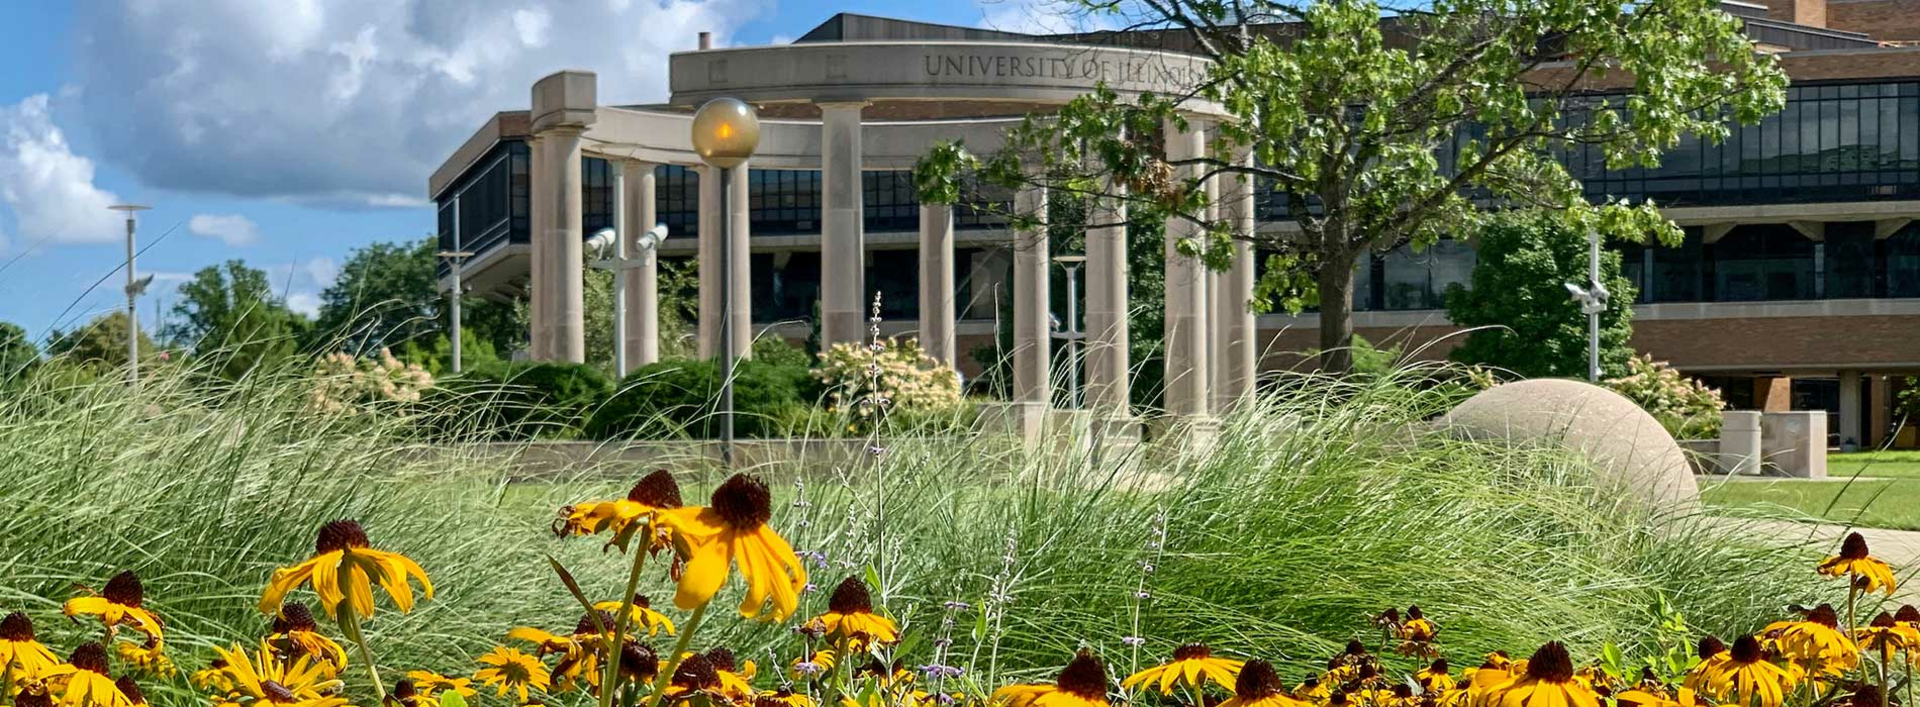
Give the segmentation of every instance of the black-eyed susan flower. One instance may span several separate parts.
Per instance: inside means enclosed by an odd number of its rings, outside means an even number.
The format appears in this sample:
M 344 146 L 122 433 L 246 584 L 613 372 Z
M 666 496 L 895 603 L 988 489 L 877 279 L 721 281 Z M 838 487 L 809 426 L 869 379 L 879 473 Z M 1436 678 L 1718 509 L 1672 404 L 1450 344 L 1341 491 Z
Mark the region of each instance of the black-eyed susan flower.
M 750 702 L 756 692 L 750 683 L 758 670 L 752 661 L 739 661 L 731 650 L 723 647 L 715 647 L 704 653 L 704 658 L 713 669 L 720 684 L 720 695 L 736 703 Z
M 477 659 L 484 667 L 476 671 L 474 678 L 484 686 L 496 686 L 498 696 L 506 696 L 510 691 L 516 693 L 519 704 L 529 703 L 531 691 L 545 693 L 550 685 L 550 675 L 545 665 L 536 658 L 517 649 L 497 646 Z
M 33 623 L 24 613 L 13 612 L 0 619 L 0 667 L 10 667 L 14 675 L 35 678 L 43 674 L 46 670 L 59 664 L 57 657 L 45 646 L 38 641 Z
M 347 653 L 339 643 L 320 633 L 316 622 L 306 604 L 291 602 L 283 605 L 274 618 L 265 644 L 281 659 L 290 661 L 302 657 L 309 657 L 330 677 L 338 674 L 347 664 Z
M 1123 681 L 1122 687 L 1130 689 L 1143 684 L 1158 690 L 1164 695 L 1172 695 L 1176 688 L 1201 689 L 1209 681 L 1231 689 L 1244 665 L 1242 661 L 1214 657 L 1207 645 L 1195 643 L 1176 648 L 1170 661 L 1138 672 Z
M 146 675 L 164 679 L 173 677 L 177 673 L 177 669 L 167 653 L 161 640 L 153 636 L 146 636 L 143 641 L 136 643 L 116 641 L 115 648 L 122 661 Z
M 610 533 L 609 547 L 627 548 L 631 537 L 643 530 L 648 539 L 646 549 L 656 551 L 665 548 L 667 539 L 659 522 L 660 512 L 683 507 L 682 497 L 677 483 L 669 471 L 661 468 L 645 476 L 631 488 L 625 498 L 609 501 L 583 502 L 561 508 L 553 527 L 554 533 L 563 537 Z
M 1693 689 L 1682 687 L 1670 694 L 1663 689 L 1656 689 L 1644 683 L 1640 686 L 1614 694 L 1617 705 L 1621 707 L 1703 707 L 1704 703 Z
M 1697 692 L 1706 691 L 1730 658 L 1726 646 L 1722 640 L 1712 635 L 1706 635 L 1698 641 L 1696 652 L 1699 661 L 1688 672 L 1683 681 L 1684 686 Z
M 433 587 L 426 573 L 416 562 L 402 554 L 372 548 L 368 536 L 356 520 L 340 520 L 326 523 L 318 532 L 313 556 L 299 564 L 275 570 L 258 605 L 262 613 L 273 614 L 279 611 L 287 593 L 310 582 L 328 617 L 339 618 L 338 608 L 344 601 L 357 617 L 370 618 L 374 611 L 372 587 L 376 580 L 402 612 L 410 611 L 415 600 L 410 580 L 418 580 L 425 598 L 432 599 Z
M 1325 705 L 1330 698 L 1330 691 L 1326 683 L 1317 675 L 1310 675 L 1291 691 L 1291 695 L 1301 701 L 1317 705 Z
M 817 701 L 805 694 L 796 693 L 785 687 L 774 690 L 764 691 L 754 697 L 753 707 L 817 707 Z
M 124 675 L 115 680 L 115 686 L 127 699 L 130 707 L 143 707 L 148 704 L 143 692 L 131 676 Z
M 127 707 L 131 704 L 126 695 L 119 690 L 109 673 L 108 656 L 105 647 L 97 642 L 88 642 L 77 647 L 65 664 L 55 666 L 42 673 L 51 690 L 60 693 L 59 701 L 68 707 Z
M 1233 684 L 1234 696 L 1221 703 L 1218 707 L 1307 707 L 1307 703 L 1289 694 L 1280 677 L 1268 661 L 1256 659 L 1244 662 L 1236 672 Z
M 1457 686 L 1457 682 L 1450 672 L 1450 666 L 1445 658 L 1436 658 L 1425 667 L 1415 672 L 1413 678 L 1424 691 L 1438 693 L 1452 690 Z
M 538 659 L 552 654 L 561 656 L 550 674 L 554 691 L 563 693 L 574 689 L 582 679 L 587 685 L 597 687 L 601 679 L 599 661 L 607 643 L 607 637 L 599 629 L 613 625 L 613 614 L 602 610 L 582 614 L 571 634 L 553 634 L 534 627 L 517 627 L 509 631 L 506 636 L 509 640 L 525 641 L 535 646 L 533 654 Z
M 1434 657 L 1435 651 L 1432 643 L 1437 637 L 1439 628 L 1432 620 L 1428 619 L 1417 605 L 1408 607 L 1405 620 L 1399 624 L 1396 634 L 1399 641 L 1398 652 L 1403 655 L 1415 655 L 1429 658 Z
M 1750 636 L 1740 636 L 1726 652 L 1727 658 L 1709 680 L 1707 694 L 1720 703 L 1740 706 L 1779 707 L 1793 682 L 1792 674 L 1769 661 L 1757 638 Z
M 321 668 L 308 658 L 303 657 L 289 661 L 277 660 L 268 646 L 263 645 L 251 655 L 244 648 L 214 649 L 232 686 L 227 701 L 245 707 L 340 707 L 347 702 L 336 695 L 342 685 L 339 680 L 325 677 Z
M 1796 621 L 1779 621 L 1766 626 L 1761 633 L 1774 636 L 1780 654 L 1788 659 L 1805 662 L 1816 671 L 1855 667 L 1858 661 L 1858 645 L 1838 627 L 1839 620 L 1835 611 L 1829 604 L 1823 603 L 1806 613 L 1803 619 Z
M 1598 707 L 1598 696 L 1590 684 L 1576 677 L 1571 658 L 1564 646 L 1555 640 L 1542 645 L 1528 660 L 1525 671 L 1518 676 L 1490 689 L 1487 696 L 1488 704 L 1504 707 Z
M 439 707 L 439 701 L 430 695 L 421 692 L 414 681 L 410 678 L 403 678 L 395 682 L 391 691 L 386 697 L 386 707 Z
M 86 615 L 98 617 L 112 632 L 123 626 L 130 627 L 150 636 L 161 636 L 162 623 L 159 617 L 144 607 L 144 588 L 137 575 L 130 571 L 122 571 L 111 578 L 99 593 L 70 599 L 63 606 L 63 613 L 69 617 Z
M 700 609 L 710 602 L 727 580 L 730 566 L 738 570 L 748 590 L 738 610 L 744 617 L 760 617 L 770 603 L 773 609 L 766 617 L 776 621 L 785 620 L 798 606 L 798 593 L 806 583 L 806 572 L 788 542 L 765 524 L 771 517 L 771 493 L 763 481 L 737 473 L 712 492 L 709 507 L 691 507 L 662 512 L 661 518 L 672 530 L 676 552 L 685 560 L 678 586 L 675 605 L 688 610 Z
M 1879 652 L 1883 657 L 1888 656 L 1897 651 L 1920 647 L 1920 631 L 1902 625 L 1886 612 L 1882 611 L 1867 626 L 1856 628 L 1855 633 L 1860 649 Z
M 1897 587 L 1897 583 L 1889 566 L 1883 561 L 1871 555 L 1864 537 L 1859 532 L 1851 532 L 1843 541 L 1839 554 L 1827 558 L 1816 568 L 1821 575 L 1849 578 L 1853 585 L 1865 592 L 1882 591 L 1891 596 Z
M 635 594 L 632 601 L 628 618 L 631 625 L 645 629 L 649 636 L 656 636 L 663 631 L 669 636 L 674 635 L 676 628 L 670 618 L 651 608 L 650 598 L 640 594 Z M 597 602 L 593 608 L 603 612 L 607 612 L 609 616 L 616 615 L 622 605 L 620 601 Z
M 716 700 L 725 700 L 721 679 L 716 668 L 703 654 L 693 653 L 685 656 L 680 660 L 669 680 L 669 684 L 662 693 L 665 699 L 671 702 L 678 703 L 702 696 Z
M 1107 680 L 1104 666 L 1091 652 L 1083 650 L 1078 653 L 1059 674 L 1053 683 L 1012 685 L 997 689 L 989 700 L 989 705 L 1009 707 L 1107 707 L 1109 703 L 1106 690 Z
M 413 682 L 420 693 L 430 696 L 442 692 L 452 692 L 464 697 L 471 697 L 477 693 L 471 686 L 471 680 L 466 677 L 448 677 L 432 671 L 420 670 L 412 670 L 407 673 L 407 678 Z
M 862 580 L 850 576 L 837 585 L 829 599 L 828 611 L 810 620 L 807 625 L 816 627 L 821 634 L 837 641 L 845 641 L 850 652 L 864 651 L 870 643 L 893 644 L 899 640 L 897 628 L 892 620 L 874 613 L 869 590 Z
M 231 693 L 234 689 L 231 675 L 227 670 L 227 664 L 224 658 L 216 657 L 203 669 L 195 671 L 190 675 L 190 682 L 195 688 L 221 695 Z

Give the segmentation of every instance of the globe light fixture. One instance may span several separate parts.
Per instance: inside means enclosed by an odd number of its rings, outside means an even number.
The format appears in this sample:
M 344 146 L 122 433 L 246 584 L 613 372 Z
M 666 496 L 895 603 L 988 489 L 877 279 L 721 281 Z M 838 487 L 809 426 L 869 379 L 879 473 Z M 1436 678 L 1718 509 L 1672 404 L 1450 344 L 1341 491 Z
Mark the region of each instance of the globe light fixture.
M 724 169 L 736 167 L 750 158 L 757 148 L 760 137 L 759 119 L 753 107 L 741 100 L 732 98 L 717 98 L 707 102 L 698 109 L 692 123 L 692 143 L 697 154 L 709 165 Z

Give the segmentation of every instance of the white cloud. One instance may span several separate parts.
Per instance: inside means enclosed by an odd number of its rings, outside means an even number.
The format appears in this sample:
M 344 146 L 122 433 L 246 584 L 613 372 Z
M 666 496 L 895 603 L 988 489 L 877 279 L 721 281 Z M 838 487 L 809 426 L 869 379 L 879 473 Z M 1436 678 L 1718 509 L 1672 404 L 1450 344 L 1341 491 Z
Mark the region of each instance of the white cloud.
M 699 30 L 725 37 L 765 5 L 759 0 L 636 0 L 535 5 L 522 0 L 314 0 L 262 3 L 252 0 L 89 0 L 74 14 L 80 46 L 73 70 L 83 88 L 79 98 L 103 153 L 151 187 L 357 206 L 418 205 L 429 173 L 494 112 L 527 108 L 531 83 L 558 68 L 586 68 L 598 72 L 601 103 L 653 102 L 666 98 L 666 53 L 693 47 Z
M 243 215 L 235 214 L 218 215 L 214 214 L 197 214 L 188 221 L 188 230 L 195 235 L 218 239 L 230 246 L 242 246 L 250 244 L 257 240 L 259 233 L 257 224 Z
M 95 166 L 90 159 L 74 154 L 61 129 L 52 121 L 48 94 L 35 94 L 14 105 L 0 107 L 0 201 L 12 214 L 16 233 L 26 239 L 48 239 L 52 242 L 111 242 L 121 235 L 120 220 L 106 208 L 117 201 L 115 195 L 94 186 Z
M 323 288 L 330 286 L 336 281 L 338 274 L 338 266 L 332 258 L 321 256 L 307 261 L 300 266 L 305 275 L 316 285 Z
M 309 317 L 317 316 L 320 306 L 318 295 L 310 292 L 297 292 L 289 294 L 286 298 L 286 305 L 288 309 Z

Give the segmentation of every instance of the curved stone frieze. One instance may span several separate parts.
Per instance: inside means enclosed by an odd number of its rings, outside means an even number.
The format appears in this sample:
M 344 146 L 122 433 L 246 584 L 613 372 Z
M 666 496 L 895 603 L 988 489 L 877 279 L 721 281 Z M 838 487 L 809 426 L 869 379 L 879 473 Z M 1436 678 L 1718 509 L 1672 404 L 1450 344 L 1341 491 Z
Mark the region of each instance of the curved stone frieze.
M 596 154 L 629 158 L 653 163 L 696 165 L 701 163 L 690 147 L 691 114 L 627 108 L 601 107 L 585 135 L 586 149 Z M 864 124 L 862 139 L 863 168 L 875 170 L 910 169 L 934 143 L 958 139 L 977 152 L 992 151 L 1002 144 L 1006 130 L 1020 122 L 1018 118 Z M 822 128 L 818 121 L 763 121 L 761 142 L 752 160 L 755 167 L 768 169 L 820 169 Z
M 1148 50 L 1038 43 L 988 42 L 852 42 L 784 45 L 684 52 L 670 56 L 671 103 L 688 107 L 725 95 L 757 103 L 907 100 L 1065 102 L 1090 91 L 1102 82 L 1124 97 L 1149 92 L 1165 95 L 1185 92 L 1203 80 L 1210 62 L 1195 55 Z M 1192 100 L 1186 108 L 1199 113 L 1220 113 L 1216 104 Z

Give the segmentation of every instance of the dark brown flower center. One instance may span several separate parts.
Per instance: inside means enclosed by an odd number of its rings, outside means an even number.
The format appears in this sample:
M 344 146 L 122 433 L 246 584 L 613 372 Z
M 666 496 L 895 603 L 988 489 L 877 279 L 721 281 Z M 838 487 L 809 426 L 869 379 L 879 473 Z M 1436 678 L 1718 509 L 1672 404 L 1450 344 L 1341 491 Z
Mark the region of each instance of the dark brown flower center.
M 1059 674 L 1056 680 L 1056 685 L 1060 690 L 1087 700 L 1104 700 L 1106 696 L 1106 677 L 1104 666 L 1090 651 L 1081 650 Z
M 273 622 L 272 632 L 279 633 L 287 633 L 295 631 L 304 631 L 311 632 L 317 630 L 317 623 L 306 605 L 295 602 L 284 603 Z
M 100 594 L 109 601 L 116 604 L 129 607 L 141 607 L 143 599 L 143 587 L 141 582 L 132 571 L 123 571 L 110 578 Z
M 1407 611 L 1407 617 L 1411 620 L 1418 620 L 1424 618 L 1422 610 L 1416 605 L 1410 605 Z
M 633 602 L 634 606 L 645 609 L 650 609 L 651 607 L 650 599 L 645 595 L 636 593 L 633 597 Z
M 19 612 L 13 612 L 0 619 L 0 640 L 13 642 L 34 641 L 36 637 L 33 625 L 29 617 Z
M 122 676 L 115 681 L 116 688 L 133 704 L 138 705 L 146 703 L 142 691 L 130 676 Z
M 296 701 L 296 696 L 289 688 L 276 681 L 270 680 L 263 680 L 261 684 L 262 693 L 268 700 L 275 703 L 288 704 Z
M 1394 696 L 1401 699 L 1405 699 L 1412 696 L 1412 687 L 1405 683 L 1394 683 L 1392 690 Z
M 1726 646 L 1722 640 L 1712 635 L 1707 635 L 1700 639 L 1698 643 L 1697 650 L 1698 657 L 1702 660 L 1706 660 L 1723 652 L 1726 650 Z
M 716 671 L 735 672 L 738 667 L 736 658 L 730 649 L 723 647 L 714 647 L 705 654 L 706 659 Z
M 683 659 L 673 673 L 671 680 L 671 685 L 689 689 L 711 689 L 719 685 L 719 676 L 713 664 L 702 654 L 692 654 Z
M 1822 603 L 1806 614 L 1806 621 L 1832 628 L 1836 628 L 1838 624 L 1838 618 L 1836 612 L 1830 604 Z
M 109 671 L 107 651 L 99 642 L 88 642 L 77 647 L 71 655 L 68 662 L 72 666 L 79 669 L 86 670 L 104 675 Z
M 1911 605 L 1904 605 L 1899 608 L 1895 614 L 1895 620 L 1904 623 L 1920 623 L 1920 610 Z
M 353 520 L 336 520 L 323 525 L 318 534 L 316 542 L 316 555 L 353 548 L 370 548 L 370 542 L 364 530 L 358 522 Z
M 404 700 L 410 700 L 417 695 L 417 689 L 413 679 L 403 678 L 396 682 L 392 691 L 391 696 L 397 699 Z
M 683 503 L 679 486 L 671 473 L 665 469 L 659 469 L 645 476 L 630 489 L 627 495 L 629 501 L 656 508 L 669 509 L 682 507 Z
M 1358 656 L 1367 654 L 1365 647 L 1359 640 L 1353 639 L 1348 642 L 1343 653 L 1350 656 Z
M 1245 663 L 1235 682 L 1234 691 L 1242 703 L 1248 703 L 1281 694 L 1284 688 L 1280 677 L 1268 661 L 1256 659 Z
M 1877 628 L 1891 628 L 1896 625 L 1893 617 L 1883 610 L 1871 621 L 1870 626 Z
M 836 587 L 829 600 L 829 610 L 839 614 L 872 613 L 872 606 L 869 591 L 864 582 L 850 575 Z
M 1861 683 L 1857 689 L 1849 698 L 1846 703 L 1851 707 L 1882 707 L 1883 703 L 1879 686 L 1868 683 Z
M 651 679 L 657 674 L 659 667 L 658 655 L 651 647 L 635 641 L 627 641 L 623 647 L 621 654 L 620 670 L 623 675 L 639 680 Z
M 1549 682 L 1564 683 L 1573 679 L 1574 671 L 1570 656 L 1564 645 L 1557 641 L 1549 641 L 1538 649 L 1528 661 L 1527 674 L 1529 678 Z
M 23 690 L 15 695 L 13 704 L 17 707 L 52 707 L 52 700 L 47 694 L 34 692 L 30 690 Z
M 1210 648 L 1204 644 L 1198 643 L 1180 645 L 1173 652 L 1173 661 L 1202 660 L 1211 658 Z
M 748 530 L 760 528 L 771 518 L 771 494 L 766 484 L 758 478 L 742 474 L 734 474 L 712 493 L 710 500 L 711 506 L 729 527 L 736 530 Z
M 1329 705 L 1340 706 L 1348 704 L 1349 700 L 1347 694 L 1343 691 L 1336 691 L 1329 696 Z
M 1844 539 L 1840 552 L 1840 557 L 1847 560 L 1859 560 L 1867 558 L 1870 554 L 1867 543 L 1862 535 L 1857 532 L 1852 532 Z
M 1730 650 L 1730 659 L 1735 662 L 1746 664 L 1756 663 L 1763 659 L 1764 655 L 1761 644 L 1752 635 L 1743 635 L 1735 641 Z
M 611 629 L 615 624 L 615 619 L 611 612 L 603 610 L 596 610 L 583 614 L 576 624 L 574 635 L 590 635 L 598 633 L 595 620 L 597 615 L 599 621 L 598 625 L 607 627 Z
M 1436 658 L 1428 667 L 1428 672 L 1437 675 L 1445 675 L 1450 673 L 1450 665 L 1445 658 Z

